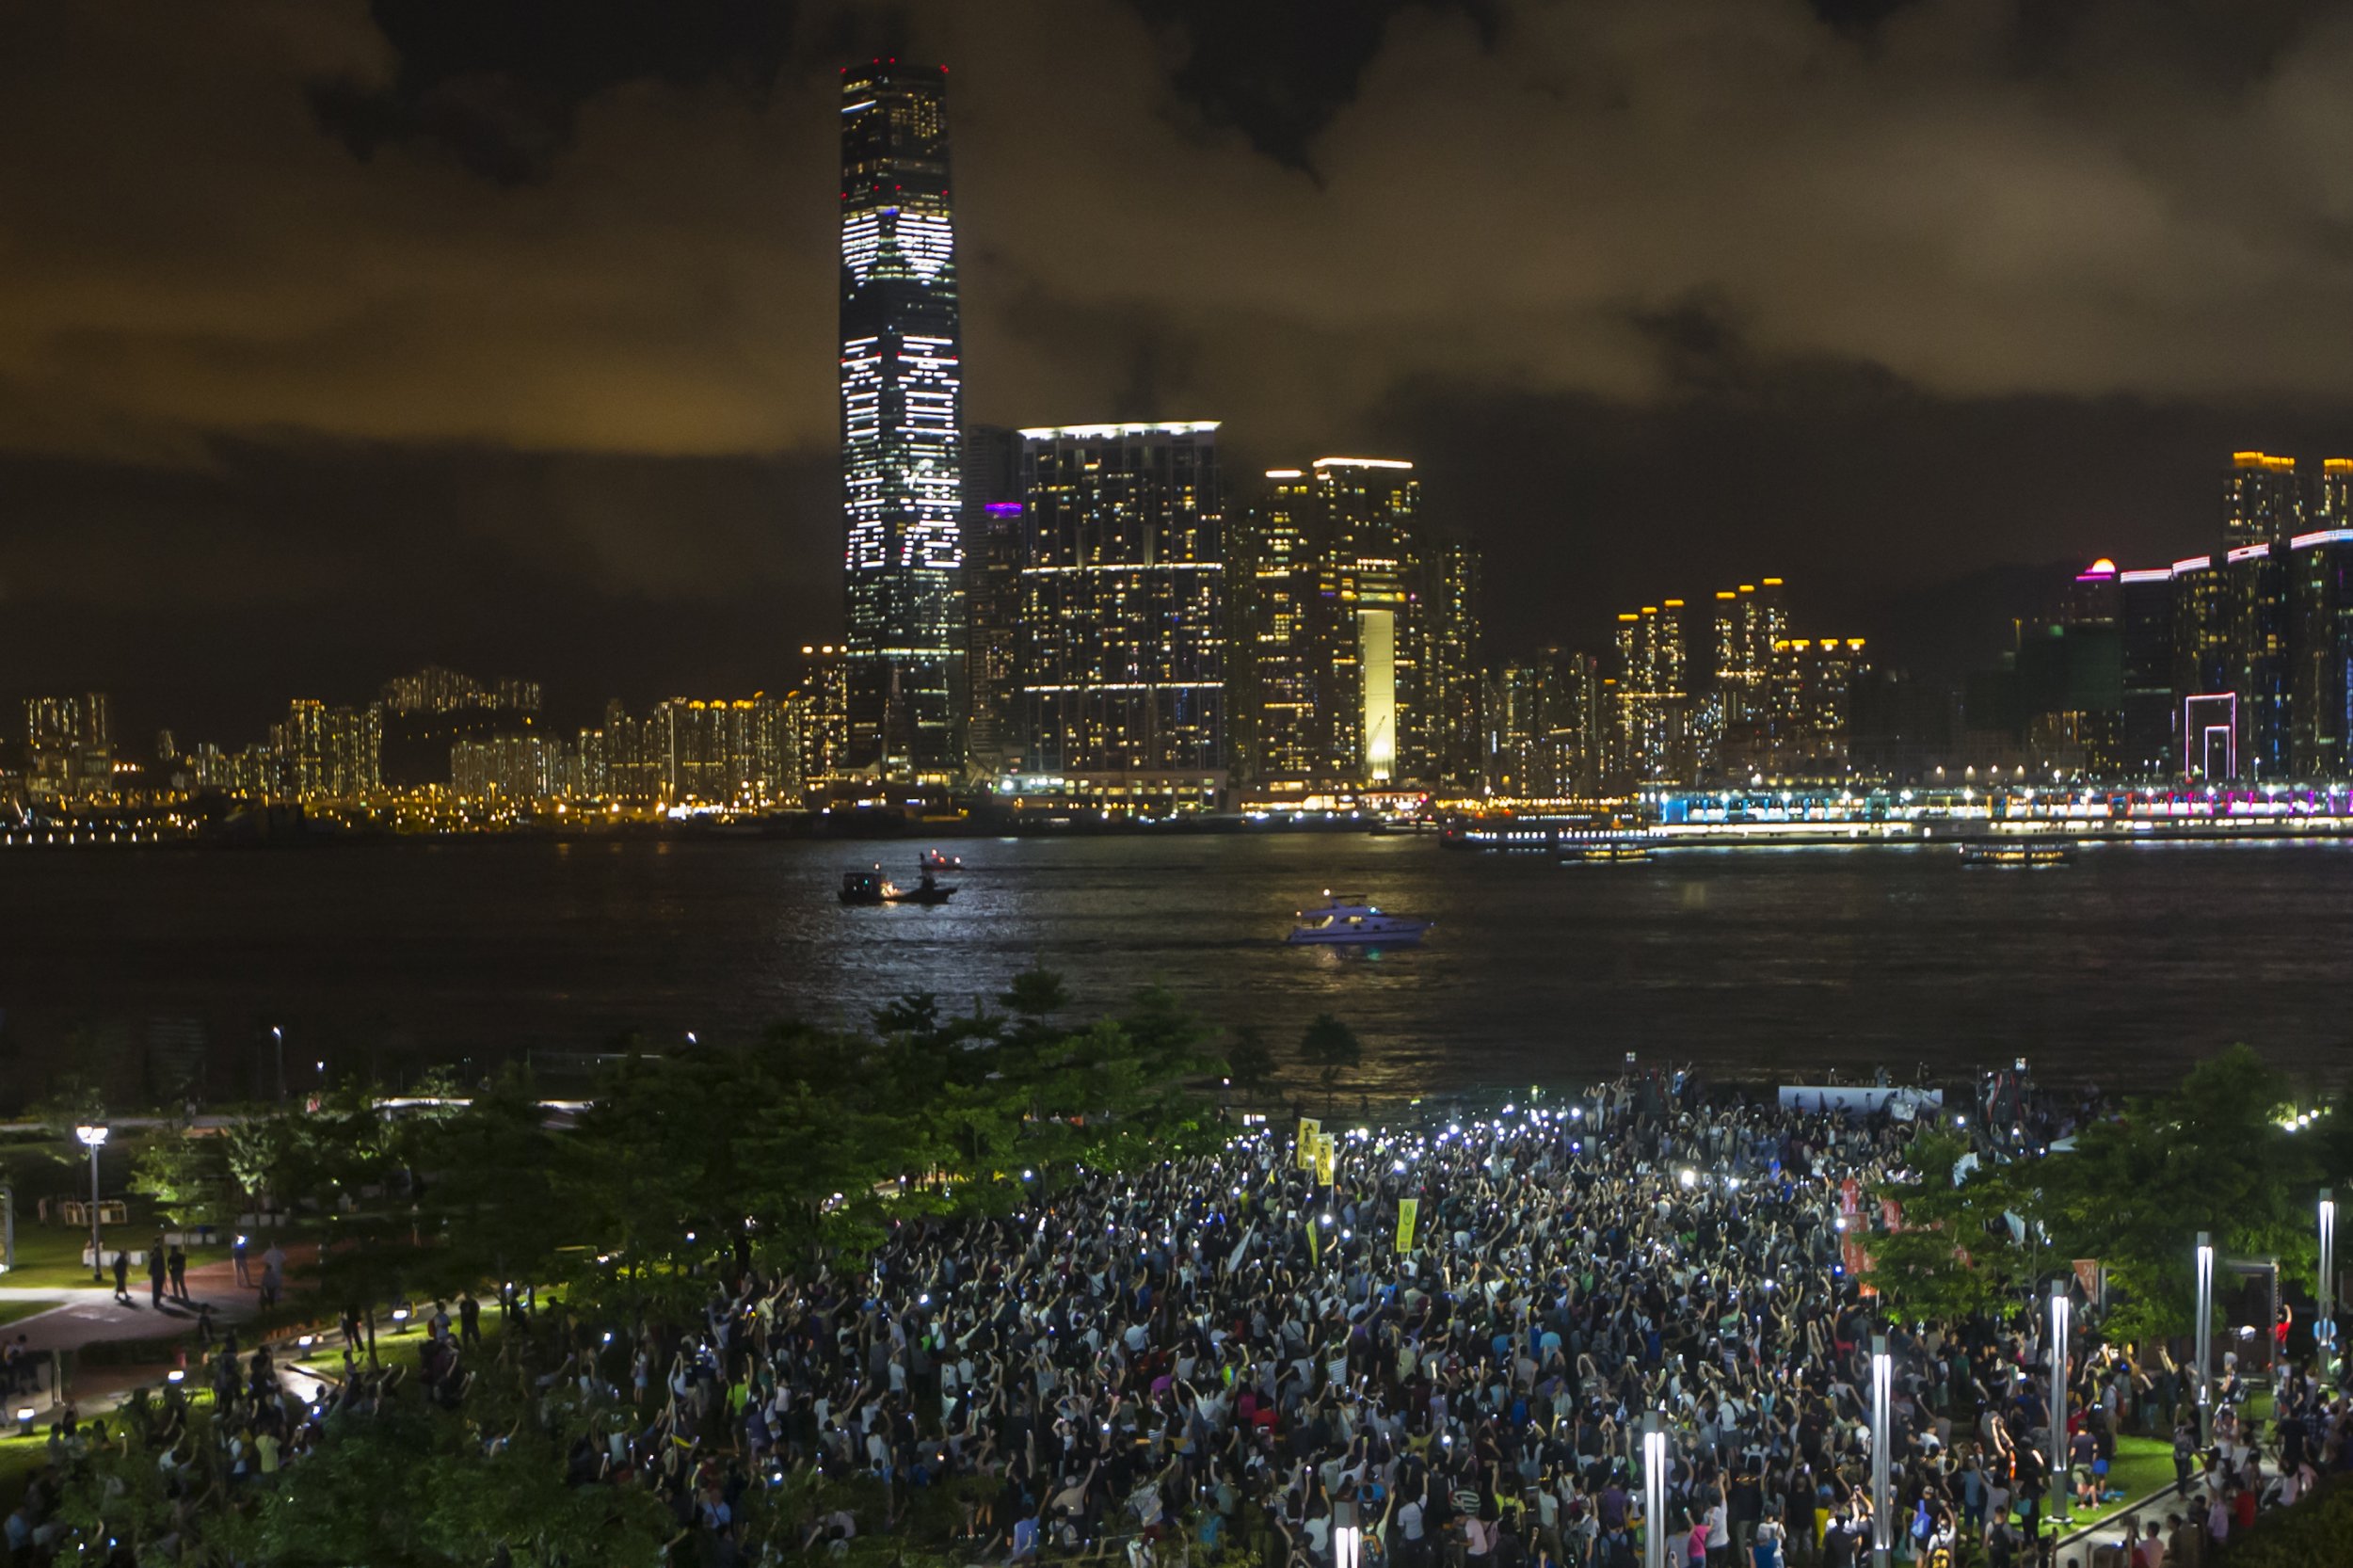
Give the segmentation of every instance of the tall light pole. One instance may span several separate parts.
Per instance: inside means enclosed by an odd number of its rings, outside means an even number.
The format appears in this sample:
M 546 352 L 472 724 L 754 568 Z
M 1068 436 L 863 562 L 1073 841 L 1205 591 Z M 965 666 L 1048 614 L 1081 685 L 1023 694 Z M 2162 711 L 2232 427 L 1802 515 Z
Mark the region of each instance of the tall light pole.
M 84 1124 L 75 1127 L 75 1137 L 88 1148 L 90 1164 L 90 1199 L 89 1215 L 93 1280 L 103 1282 L 104 1274 L 101 1246 L 100 1212 L 100 1151 L 109 1136 L 109 1128 L 102 1124 Z
M 2196 1305 L 2195 1314 L 2197 1400 L 2201 1448 L 2210 1446 L 2212 1433 L 2211 1344 L 2215 1254 L 2209 1232 L 2201 1231 L 2196 1237 Z
M 1666 1568 L 1666 1513 L 1668 1454 L 1668 1435 L 1662 1426 L 1660 1413 L 1655 1409 L 1644 1413 L 1642 1436 L 1644 1504 L 1644 1568 Z
M 277 1097 L 281 1104 L 285 1101 L 287 1093 L 284 1061 L 282 1027 L 273 1026 L 270 1031 L 274 1041 L 277 1085 Z
M 1892 1358 L 1884 1334 L 1875 1334 L 1871 1342 L 1871 1398 L 1872 1450 L 1871 1459 L 1872 1568 L 1889 1568 L 1892 1547 L 1890 1464 L 1892 1445 Z
M 2053 1283 L 2050 1299 L 2051 1364 L 2050 1368 L 2050 1463 L 2052 1518 L 2060 1522 L 2068 1517 L 2065 1496 L 2057 1482 L 2066 1472 L 2067 1444 L 2067 1406 L 2069 1391 L 2069 1336 L 2072 1304 L 2065 1280 Z
M 2318 1273 L 2314 1328 L 2320 1374 L 2325 1380 L 2333 1374 L 2335 1288 L 2333 1250 L 2336 1210 L 2332 1189 L 2323 1188 L 2320 1192 L 2318 1206 Z

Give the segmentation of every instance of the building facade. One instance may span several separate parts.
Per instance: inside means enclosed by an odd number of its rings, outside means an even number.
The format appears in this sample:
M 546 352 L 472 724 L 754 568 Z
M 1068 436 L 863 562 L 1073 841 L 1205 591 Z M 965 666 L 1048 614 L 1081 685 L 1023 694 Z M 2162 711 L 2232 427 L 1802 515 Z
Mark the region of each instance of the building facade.
M 1018 658 L 1020 751 L 1025 773 L 1098 783 L 1153 774 L 1204 777 L 1226 771 L 1223 505 L 1214 422 L 1032 428 L 1023 430 Z
M 849 722 L 845 764 L 885 776 L 947 780 L 963 770 L 955 714 L 962 685 L 961 406 L 960 330 L 944 68 L 877 59 L 842 72 L 840 358 Z

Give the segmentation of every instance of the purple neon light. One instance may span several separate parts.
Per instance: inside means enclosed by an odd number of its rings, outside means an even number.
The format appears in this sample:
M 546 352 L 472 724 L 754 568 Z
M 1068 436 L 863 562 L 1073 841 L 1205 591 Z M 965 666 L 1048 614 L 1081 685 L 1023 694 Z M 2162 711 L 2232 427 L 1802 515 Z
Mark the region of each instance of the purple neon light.
M 1023 511 L 1023 504 L 1017 502 L 985 503 L 984 510 L 988 516 L 1000 518 L 1019 516 Z

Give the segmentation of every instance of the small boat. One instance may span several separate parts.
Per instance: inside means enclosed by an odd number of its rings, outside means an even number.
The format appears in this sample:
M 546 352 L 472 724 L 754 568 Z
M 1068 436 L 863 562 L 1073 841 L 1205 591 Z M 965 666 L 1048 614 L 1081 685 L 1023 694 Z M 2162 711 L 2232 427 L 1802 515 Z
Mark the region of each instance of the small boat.
M 963 863 L 960 856 L 948 855 L 935 849 L 926 851 L 921 857 L 920 869 L 927 872 L 959 871 L 963 869 Z
M 1333 894 L 1326 889 L 1327 907 L 1314 911 L 1298 911 L 1299 922 L 1286 939 L 1293 945 L 1405 946 L 1417 944 L 1434 922 L 1383 912 L 1360 895 Z
M 926 906 L 945 904 L 958 889 L 956 886 L 937 884 L 930 872 L 926 871 L 916 888 L 903 888 L 886 882 L 884 893 L 885 901 L 895 904 L 910 904 Z
M 956 887 L 937 884 L 930 872 L 924 872 L 919 884 L 912 888 L 903 888 L 882 876 L 878 867 L 870 871 L 855 871 L 844 872 L 839 896 L 841 904 L 857 906 L 876 906 L 891 904 L 907 904 L 929 906 L 945 904 L 958 890 Z
M 1971 866 L 1983 865 L 2020 868 L 2043 868 L 2062 866 L 2073 863 L 2077 849 L 2072 840 L 2045 841 L 2000 841 L 1981 839 L 1969 840 L 1960 846 L 1961 863 Z

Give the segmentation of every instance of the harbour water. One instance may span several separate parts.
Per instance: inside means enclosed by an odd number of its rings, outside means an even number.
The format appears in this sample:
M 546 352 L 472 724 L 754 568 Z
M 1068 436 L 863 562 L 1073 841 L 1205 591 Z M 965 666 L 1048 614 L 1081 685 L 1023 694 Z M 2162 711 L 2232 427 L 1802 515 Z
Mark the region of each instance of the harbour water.
M 834 896 L 843 869 L 873 862 L 910 879 L 919 845 L 750 841 L 446 841 L 248 855 L 168 850 L 10 856 L 0 867 L 0 1039 L 26 1080 L 79 1051 L 140 1056 L 158 1039 L 202 1051 L 216 1096 L 266 1091 L 276 1069 L 268 1029 L 283 1030 L 291 1087 L 350 1074 L 398 1081 L 430 1061 L 562 1060 L 634 1030 L 652 1041 L 742 1038 L 782 1016 L 853 1021 L 895 994 L 926 990 L 962 1010 L 1033 962 L 1063 971 L 1082 1007 L 1107 1007 L 1157 980 L 1221 1025 L 1255 1024 L 1281 1054 L 1317 1012 L 1337 1013 L 1366 1040 L 1365 1086 L 1377 1092 L 1565 1080 L 1608 1069 L 1625 1050 L 1750 1076 L 1929 1065 L 1942 1075 L 2025 1054 L 2044 1072 L 2113 1083 L 2169 1079 L 2200 1053 L 2244 1037 L 2296 1072 L 2333 1081 L 2353 1060 L 2353 848 L 2310 844 L 2093 846 L 2060 870 L 1964 869 L 1947 851 L 1807 849 L 1675 852 L 1639 865 L 1561 868 L 1548 857 L 1451 852 L 1420 836 L 1144 836 L 958 841 L 960 894 L 944 908 L 842 908 Z M 1372 954 L 1287 948 L 1290 918 L 1328 887 L 1438 922 L 1422 948 Z

